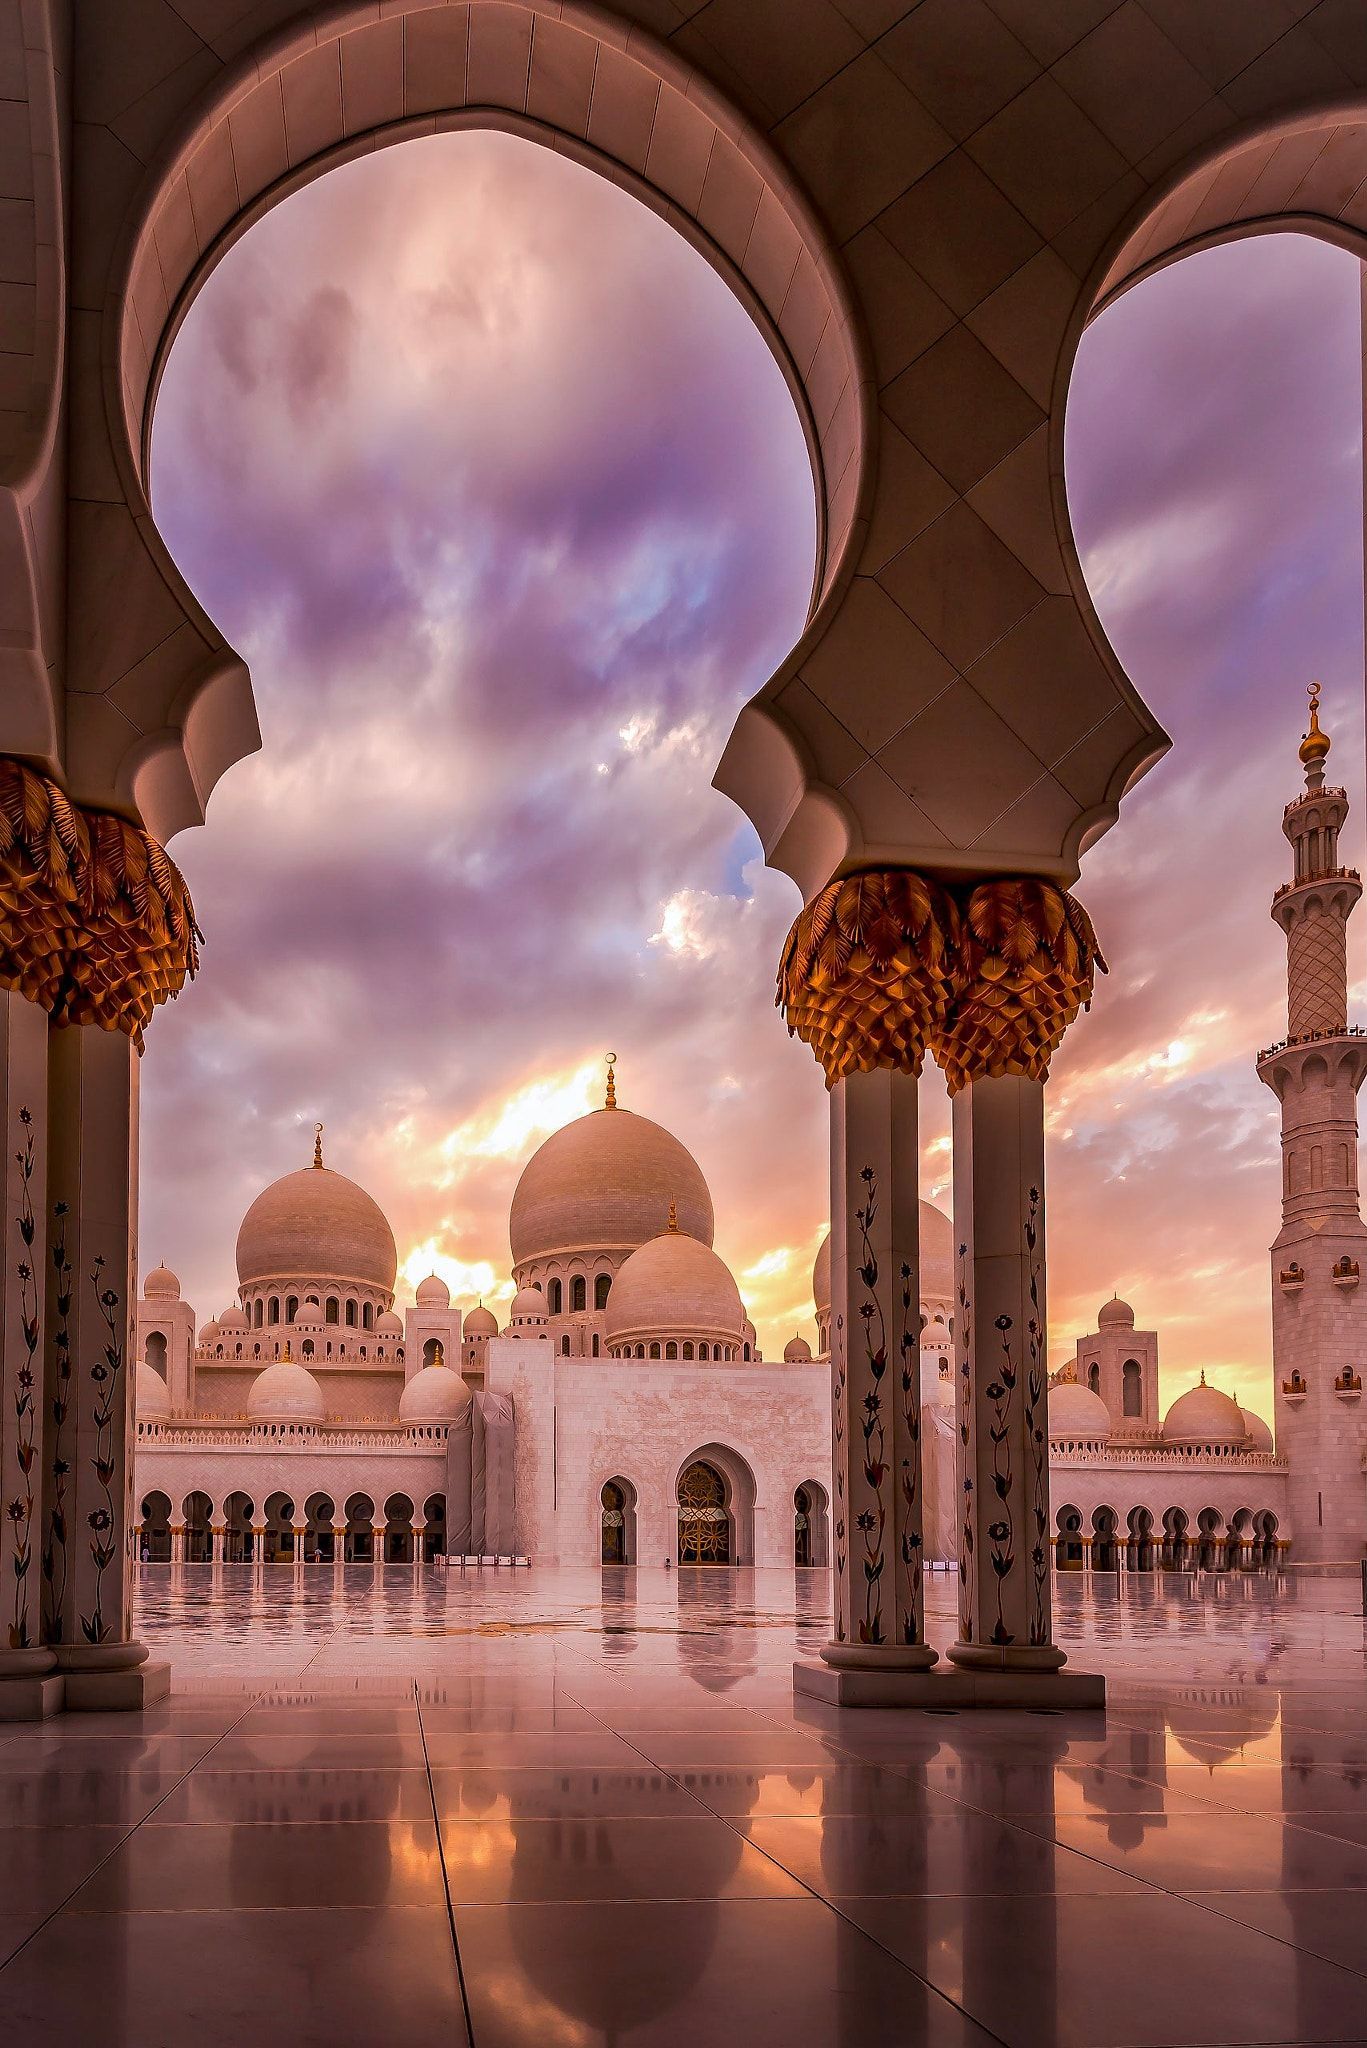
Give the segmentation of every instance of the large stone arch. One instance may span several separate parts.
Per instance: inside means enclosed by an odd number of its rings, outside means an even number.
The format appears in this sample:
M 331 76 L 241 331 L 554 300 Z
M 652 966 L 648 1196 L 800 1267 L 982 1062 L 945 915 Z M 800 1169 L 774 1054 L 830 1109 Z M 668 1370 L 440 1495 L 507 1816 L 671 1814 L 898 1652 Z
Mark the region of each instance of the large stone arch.
M 160 837 L 199 819 L 214 778 L 258 742 L 246 670 L 196 605 L 161 541 L 147 499 L 150 418 L 166 353 L 199 286 L 227 248 L 275 203 L 338 164 L 411 136 L 473 126 L 506 129 L 575 158 L 636 196 L 680 231 L 722 274 L 765 336 L 791 389 L 812 458 L 818 540 L 812 615 L 833 604 L 862 537 L 868 497 L 872 381 L 844 271 L 792 171 L 694 68 L 646 33 L 593 8 L 554 0 L 472 0 L 450 5 L 399 4 L 378 21 L 368 0 L 340 0 L 284 27 L 227 66 L 172 131 L 129 208 L 104 295 L 101 354 L 110 459 L 120 487 L 121 567 L 166 630 L 156 635 L 154 673 L 120 641 L 88 649 L 81 704 L 139 708 L 117 761 L 108 757 L 109 717 L 94 720 L 86 752 L 77 726 L 67 770 L 90 799 L 135 810 Z

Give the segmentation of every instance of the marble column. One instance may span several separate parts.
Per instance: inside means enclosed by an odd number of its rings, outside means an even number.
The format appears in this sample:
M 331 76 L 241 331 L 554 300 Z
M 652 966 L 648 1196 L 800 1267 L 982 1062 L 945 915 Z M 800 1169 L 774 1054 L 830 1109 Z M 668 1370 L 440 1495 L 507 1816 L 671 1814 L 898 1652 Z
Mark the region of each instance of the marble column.
M 293 1559 L 296 1572 L 301 1571 L 305 1560 L 305 1549 L 308 1537 L 308 1521 L 292 1523 L 293 1539 Z
M 169 1691 L 169 1666 L 147 1666 L 148 1652 L 133 1631 L 134 1504 L 132 1490 L 134 1436 L 132 1344 L 137 1186 L 138 1052 L 124 1031 L 72 1024 L 52 1027 L 49 1044 L 49 1194 L 52 1210 L 47 1298 L 46 1384 L 52 1421 L 46 1513 L 51 1534 L 50 1635 L 67 1678 L 66 1705 L 87 1708 L 143 1705 Z
M 374 1566 L 381 1567 L 386 1563 L 385 1554 L 386 1523 L 378 1522 L 372 1525 L 373 1530 L 372 1539 L 372 1561 Z
M 0 990 L 0 1134 L 3 1138 L 3 1243 L 0 1247 L 0 1553 L 0 1720 L 40 1717 L 59 1708 L 62 1688 L 54 1679 L 56 1653 L 46 1645 L 42 1621 L 44 1537 L 42 1492 L 47 1415 L 43 1383 L 42 1339 L 47 1233 L 47 1088 L 48 1026 L 46 1012 L 14 991 Z
M 339 1572 L 346 1560 L 346 1543 L 347 1523 L 344 1517 L 340 1520 L 334 1520 L 332 1525 L 334 1541 L 333 1565 Z
M 1057 1671 L 1067 1659 L 1052 1641 L 1049 1529 L 1044 1180 L 1044 1093 L 1042 1081 L 1018 1075 L 972 1079 L 953 1098 L 954 1220 L 957 1252 L 955 1342 L 959 1447 L 959 1638 L 948 1654 L 960 1666 L 1035 1672 Z
M 170 1532 L 171 1540 L 171 1563 L 179 1565 L 183 1565 L 185 1561 L 185 1529 L 183 1525 L 176 1525 L 172 1524 Z
M 211 1563 L 215 1566 L 221 1566 L 224 1560 L 225 1525 L 221 1523 L 211 1523 Z
M 839 1079 L 831 1089 L 832 1320 L 831 1324 L 834 1564 L 834 1634 L 822 1657 L 835 1667 L 914 1671 L 934 1665 L 937 1653 L 924 1642 L 919 1362 L 920 1317 L 918 1087 L 917 1076 L 884 1068 Z

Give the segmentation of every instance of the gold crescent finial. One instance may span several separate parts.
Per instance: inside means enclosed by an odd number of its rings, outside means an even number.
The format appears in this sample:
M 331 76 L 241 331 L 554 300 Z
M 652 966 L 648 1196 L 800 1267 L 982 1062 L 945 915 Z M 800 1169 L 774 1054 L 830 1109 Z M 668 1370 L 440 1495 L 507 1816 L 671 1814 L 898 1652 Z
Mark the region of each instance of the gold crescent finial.
M 606 1109 L 615 1109 L 617 1105 L 616 1098 L 614 1068 L 618 1057 L 615 1052 L 610 1051 L 605 1054 L 605 1061 L 607 1068 L 607 1075 L 605 1105 Z
M 668 1214 L 668 1228 L 669 1232 L 677 1234 L 679 1229 L 676 1200 L 671 1199 Z
M 1303 737 L 1299 752 L 1300 761 L 1309 769 L 1322 764 L 1331 747 L 1331 739 L 1321 729 L 1319 722 L 1319 704 L 1322 687 L 1317 680 L 1308 685 L 1308 693 L 1310 714 L 1308 731 Z
M 315 1168 L 323 1168 L 322 1136 L 324 1127 L 319 1121 L 315 1126 L 315 1139 L 313 1163 Z

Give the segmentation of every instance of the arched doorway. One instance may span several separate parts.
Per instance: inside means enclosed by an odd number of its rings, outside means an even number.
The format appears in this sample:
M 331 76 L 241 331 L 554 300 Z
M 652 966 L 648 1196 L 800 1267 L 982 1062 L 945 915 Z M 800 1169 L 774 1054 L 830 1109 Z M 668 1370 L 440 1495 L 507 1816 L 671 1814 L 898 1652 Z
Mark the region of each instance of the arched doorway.
M 1130 1510 L 1127 1520 L 1128 1534 L 1128 1565 L 1132 1571 L 1151 1572 L 1154 1564 L 1154 1545 L 1153 1541 L 1154 1517 L 1147 1507 L 1139 1506 Z
M 1076 1506 L 1066 1505 L 1058 1509 L 1056 1517 L 1055 1562 L 1057 1571 L 1081 1571 L 1085 1566 L 1086 1553 L 1082 1531 L 1082 1513 Z
M 794 1494 L 794 1542 L 793 1553 L 795 1567 L 824 1567 L 828 1561 L 828 1508 L 826 1490 L 817 1482 L 809 1479 L 797 1487 Z
M 600 1557 L 603 1565 L 624 1565 L 636 1562 L 635 1530 L 636 1520 L 636 1491 L 631 1482 L 619 1476 L 606 1482 L 600 1492 Z
M 1188 1540 L 1189 1518 L 1185 1510 L 1179 1507 L 1170 1507 L 1163 1515 L 1163 1531 L 1162 1560 L 1164 1569 L 1185 1570 L 1188 1562 Z
M 335 1558 L 334 1503 L 331 1496 L 321 1492 L 312 1494 L 306 1502 L 305 1562 L 333 1562 Z
M 374 1503 L 367 1494 L 358 1493 L 351 1496 L 346 1503 L 346 1526 L 344 1542 L 344 1558 L 346 1562 L 374 1562 Z
M 732 1560 L 732 1519 L 729 1511 L 727 1483 L 722 1474 L 709 1462 L 700 1459 L 692 1462 L 684 1470 L 678 1482 L 678 1562 L 682 1565 L 726 1565 Z
M 213 1510 L 211 1498 L 202 1490 L 194 1490 L 185 1497 L 182 1510 L 184 1529 L 184 1555 L 187 1563 L 208 1563 L 212 1561 L 212 1530 Z
M 429 1562 L 446 1554 L 447 1545 L 446 1526 L 446 1498 L 444 1494 L 434 1494 L 426 1500 L 423 1511 L 424 1527 L 422 1542 L 423 1562 Z
M 293 1562 L 295 1553 L 294 1502 L 290 1496 L 282 1492 L 277 1492 L 268 1497 L 265 1510 L 265 1532 L 263 1538 L 264 1562 Z
M 1118 1518 L 1114 1509 L 1108 1506 L 1101 1506 L 1094 1512 L 1092 1520 L 1093 1531 L 1091 1565 L 1095 1572 L 1117 1572 L 1120 1567 L 1120 1547 L 1118 1541 Z
M 232 1563 L 253 1561 L 254 1543 L 253 1520 L 255 1511 L 253 1499 L 244 1492 L 235 1491 L 228 1496 L 224 1506 L 224 1561 Z
M 150 1493 L 142 1502 L 139 1553 L 143 1562 L 159 1563 L 169 1562 L 171 1557 L 170 1500 L 164 1492 L 158 1490 Z
M 396 1493 L 385 1501 L 384 1558 L 386 1562 L 411 1563 L 414 1557 L 413 1505 L 408 1496 Z

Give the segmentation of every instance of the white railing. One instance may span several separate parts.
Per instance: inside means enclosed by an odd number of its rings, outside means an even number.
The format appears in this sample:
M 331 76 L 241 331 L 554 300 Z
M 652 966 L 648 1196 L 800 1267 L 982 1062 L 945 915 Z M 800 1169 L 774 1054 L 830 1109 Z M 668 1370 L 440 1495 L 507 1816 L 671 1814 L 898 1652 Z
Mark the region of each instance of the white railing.
M 1218 1447 L 1180 1447 L 1146 1448 L 1109 1445 L 1094 1451 L 1068 1450 L 1057 1444 L 1050 1444 L 1050 1465 L 1125 1466 L 1182 1470 L 1194 1465 L 1207 1464 L 1244 1469 L 1286 1470 L 1287 1458 L 1274 1453 L 1233 1449 L 1226 1451 Z

